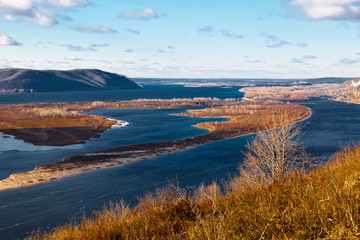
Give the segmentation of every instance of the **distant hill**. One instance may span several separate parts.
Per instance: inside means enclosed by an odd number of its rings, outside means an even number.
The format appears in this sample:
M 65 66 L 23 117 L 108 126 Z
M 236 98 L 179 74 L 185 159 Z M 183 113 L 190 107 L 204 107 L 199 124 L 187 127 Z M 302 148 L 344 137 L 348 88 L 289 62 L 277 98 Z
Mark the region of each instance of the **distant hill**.
M 64 91 L 82 91 L 99 90 L 122 89 L 132 89 L 139 88 L 142 87 L 125 76 L 107 72 L 96 69 L 79 69 L 63 71 L 59 70 L 38 70 L 26 69 L 9 68 L 5 69 L 0 69 L 0 92 L 41 92 Z
M 190 86 L 225 86 L 223 85 L 232 86 L 284 86 L 301 85 L 324 84 L 328 84 L 341 83 L 354 78 L 330 77 L 325 77 L 321 78 L 296 78 L 292 79 L 262 78 L 196 78 L 159 78 L 134 78 L 135 81 L 141 84 L 152 84 L 156 85 L 161 84 L 166 84 L 170 85 L 172 84 Z

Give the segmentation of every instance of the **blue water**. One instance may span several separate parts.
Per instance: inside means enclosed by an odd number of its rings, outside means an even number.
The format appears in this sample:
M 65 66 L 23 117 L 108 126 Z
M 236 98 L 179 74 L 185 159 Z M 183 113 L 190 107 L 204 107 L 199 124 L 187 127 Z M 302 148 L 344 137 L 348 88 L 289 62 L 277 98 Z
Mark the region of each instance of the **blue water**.
M 124 90 L 90 91 L 68 92 L 53 92 L 37 93 L 15 94 L 0 94 L 0 104 L 25 103 L 50 102 L 65 102 L 88 101 L 124 100 L 128 100 L 142 98 L 160 98 L 164 99 L 181 98 L 206 97 L 217 97 L 222 99 L 227 98 L 241 98 L 244 94 L 237 91 L 240 87 L 227 88 L 215 87 L 185 87 L 178 85 L 144 85 L 143 89 Z
M 186 109 L 153 109 L 131 110 L 111 110 L 95 110 L 88 112 L 91 114 L 104 116 L 108 116 L 115 119 L 128 121 L 129 125 L 125 128 L 118 128 L 106 130 L 100 137 L 91 139 L 84 144 L 73 145 L 64 147 L 42 146 L 37 146 L 18 140 L 14 140 L 13 137 L 9 138 L 2 138 L 3 134 L 0 134 L 0 179 L 3 179 L 14 173 L 28 171 L 33 169 L 37 166 L 52 162 L 60 161 L 66 157 L 78 154 L 91 152 L 119 146 L 140 143 L 164 141 L 169 140 L 180 139 L 191 136 L 203 135 L 209 131 L 193 127 L 192 125 L 210 120 L 209 118 L 193 118 L 177 116 L 170 116 L 169 113 L 178 113 L 186 111 Z M 211 118 L 212 121 L 216 120 L 221 122 L 222 118 Z
M 96 171 L 56 181 L 23 188 L 0 192 L 0 239 L 8 239 L 25 236 L 27 232 L 39 228 L 53 227 L 79 218 L 84 213 L 89 215 L 94 210 L 99 210 L 109 201 L 114 201 L 122 199 L 131 204 L 136 204 L 137 198 L 160 187 L 167 185 L 169 181 L 177 181 L 181 187 L 196 186 L 202 183 L 210 183 L 215 180 L 220 182 L 237 173 L 237 168 L 242 160 L 242 152 L 246 143 L 255 135 L 248 135 L 213 143 L 144 161 L 134 163 L 129 165 Z M 4 150 L 0 157 L 0 173 L 2 177 L 10 172 L 28 169 L 45 162 L 56 161 L 74 153 L 86 152 L 118 145 L 174 139 L 203 134 L 205 130 L 193 128 L 192 123 L 205 120 L 183 117 L 168 116 L 169 112 L 184 111 L 180 109 L 174 110 L 97 110 L 92 113 L 105 115 L 130 122 L 129 127 L 124 129 L 114 129 L 106 131 L 99 139 L 93 139 L 82 145 L 76 145 L 67 149 L 39 150 L 29 149 L 25 151 L 20 151 L 12 149 Z M 307 106 L 312 109 L 312 116 L 303 123 L 304 136 L 303 141 L 314 156 L 329 157 L 343 145 L 350 141 L 359 142 L 360 138 L 360 105 L 335 102 L 315 97 Z M 192 89 L 196 92 L 206 91 L 217 92 L 222 96 L 239 98 L 239 93 L 236 89 Z M 191 89 L 183 88 L 187 95 Z M 212 97 L 218 97 L 215 93 Z

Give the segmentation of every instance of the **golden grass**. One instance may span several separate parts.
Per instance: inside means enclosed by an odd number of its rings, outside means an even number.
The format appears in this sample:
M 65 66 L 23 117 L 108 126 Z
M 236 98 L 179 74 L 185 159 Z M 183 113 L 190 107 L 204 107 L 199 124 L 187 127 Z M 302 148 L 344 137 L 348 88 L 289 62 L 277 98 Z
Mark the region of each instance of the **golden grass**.
M 67 145 L 80 143 L 90 138 L 99 136 L 98 134 L 111 127 L 117 121 L 108 120 L 104 117 L 79 113 L 79 111 L 87 111 L 95 109 L 139 109 L 162 108 L 185 108 L 202 107 L 227 106 L 222 108 L 211 108 L 204 111 L 203 114 L 196 114 L 199 116 L 218 116 L 229 115 L 232 120 L 224 123 L 203 123 L 195 126 L 208 129 L 212 131 L 227 131 L 226 136 L 227 137 L 258 131 L 266 115 L 271 113 L 280 109 L 296 112 L 301 118 L 308 114 L 308 110 L 304 107 L 289 105 L 263 105 L 251 105 L 232 99 L 221 100 L 216 98 L 193 98 L 191 99 L 142 99 L 127 101 L 112 101 L 106 102 L 102 101 L 88 102 L 62 103 L 45 103 L 6 105 L 0 105 L 0 131 L 14 136 L 28 142 L 39 145 Z M 83 131 L 82 135 L 79 131 Z
M 20 129 L 43 128 L 52 128 L 75 127 L 99 127 L 102 129 L 106 129 L 116 122 L 114 121 L 110 121 L 105 119 L 105 117 L 95 116 L 84 114 L 72 112 L 61 108 L 51 107 L 36 107 L 32 108 L 25 105 L 24 106 L 18 105 L 3 105 L 0 109 L 0 129 Z
M 272 119 L 269 119 L 275 115 L 279 115 L 285 112 L 288 114 L 289 120 L 291 122 L 295 122 L 305 118 L 309 115 L 309 109 L 306 107 L 301 105 L 287 104 L 263 104 L 244 103 L 233 106 L 217 107 L 207 108 L 203 110 L 189 110 L 188 113 L 176 114 L 172 115 L 176 115 L 194 117 L 226 117 L 231 119 L 229 121 L 219 122 L 207 122 L 194 125 L 196 127 L 207 129 L 214 133 L 216 131 L 221 132 L 227 132 L 231 131 L 233 136 L 255 132 L 264 130 L 264 123 Z
M 295 170 L 285 178 L 263 186 L 253 185 L 240 177 L 233 178 L 227 186 L 226 191 L 222 193 L 219 186 L 215 183 L 209 186 L 201 186 L 190 193 L 173 185 L 158 191 L 141 199 L 139 205 L 132 209 L 122 202 L 111 205 L 100 212 L 94 212 L 93 216 L 78 223 L 64 226 L 48 233 L 35 233 L 28 239 L 181 239 L 356 239 L 360 238 L 360 147 L 346 148 L 336 155 L 331 163 L 308 172 L 304 170 Z
M 233 100 L 229 100 L 225 101 L 214 98 L 194 98 L 192 99 L 172 99 L 168 100 L 158 99 L 143 99 L 127 101 L 111 101 L 107 102 L 103 101 L 66 103 L 44 103 L 26 104 L 4 105 L 0 105 L 0 129 L 16 129 L 39 128 L 46 128 L 79 127 L 96 127 L 104 130 L 110 127 L 115 121 L 106 120 L 104 117 L 94 116 L 78 113 L 80 111 L 87 111 L 95 109 L 128 109 L 151 108 L 184 108 L 189 107 L 221 105 L 225 103 L 230 104 L 239 104 L 240 102 Z

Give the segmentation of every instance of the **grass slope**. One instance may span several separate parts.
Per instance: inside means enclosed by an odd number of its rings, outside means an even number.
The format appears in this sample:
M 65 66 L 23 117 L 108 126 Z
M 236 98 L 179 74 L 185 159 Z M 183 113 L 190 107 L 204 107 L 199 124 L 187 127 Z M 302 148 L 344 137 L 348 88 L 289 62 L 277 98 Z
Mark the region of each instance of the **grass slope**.
M 221 193 L 219 185 L 214 184 L 207 186 L 201 186 L 191 192 L 183 190 L 173 186 L 160 190 L 142 199 L 138 206 L 132 209 L 122 202 L 111 205 L 100 212 L 95 211 L 93 217 L 85 219 L 80 223 L 63 226 L 49 233 L 41 234 L 35 233 L 28 239 L 325 239 L 358 239 L 360 235 L 359 225 L 360 217 L 360 147 L 346 149 L 336 155 L 331 163 L 308 172 L 300 171 L 294 171 L 285 178 L 266 186 L 253 186 L 240 177 L 231 180 L 225 193 Z

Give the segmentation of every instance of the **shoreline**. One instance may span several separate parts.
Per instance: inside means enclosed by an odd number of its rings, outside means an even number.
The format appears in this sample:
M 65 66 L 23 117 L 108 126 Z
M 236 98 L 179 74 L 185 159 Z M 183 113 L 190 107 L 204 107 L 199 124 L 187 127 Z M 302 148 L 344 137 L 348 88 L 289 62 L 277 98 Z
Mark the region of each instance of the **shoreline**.
M 34 170 L 22 173 L 16 173 L 11 175 L 7 178 L 0 181 L 0 191 L 33 185 L 60 179 L 67 177 L 73 176 L 92 171 L 126 165 L 134 162 L 148 159 L 163 155 L 185 150 L 206 144 L 214 142 L 255 133 L 262 130 L 258 128 L 248 129 L 233 129 L 212 131 L 208 129 L 210 132 L 203 135 L 176 140 L 139 144 L 117 147 L 96 152 L 74 156 L 66 158 L 62 161 L 44 165 L 38 166 Z M 301 106 L 307 108 L 306 116 L 297 116 L 299 119 L 294 118 L 294 122 L 298 122 L 306 120 L 312 114 L 308 107 Z M 234 117 L 225 116 L 231 119 L 224 124 L 234 121 Z M 300 105 L 293 105 L 294 108 Z
M 116 121 L 116 123 L 110 126 L 112 127 L 110 127 L 111 129 L 118 128 L 124 128 L 129 125 L 131 124 L 127 122 L 126 121 L 114 119 L 109 117 L 105 118 L 110 121 Z
M 141 145 L 148 145 L 146 144 L 138 144 L 119 147 L 122 150 L 116 151 L 113 150 L 118 148 L 105 150 L 100 152 L 91 153 L 82 155 L 77 155 L 67 158 L 63 161 L 39 166 L 31 171 L 11 174 L 7 179 L 0 180 L 0 191 L 8 190 L 42 183 L 56 180 L 92 171 L 114 167 L 121 166 L 135 162 L 153 158 L 158 156 L 177 152 L 195 147 L 204 144 L 215 141 L 207 141 L 203 143 L 188 145 L 183 144 L 183 142 L 195 138 L 194 137 L 178 140 L 162 142 L 147 143 L 151 145 L 162 145 L 165 143 L 167 145 L 155 148 L 149 147 L 141 149 Z M 202 137 L 208 134 L 197 136 Z M 113 153 L 104 151 L 113 151 Z M 88 163 L 90 158 L 91 164 Z

